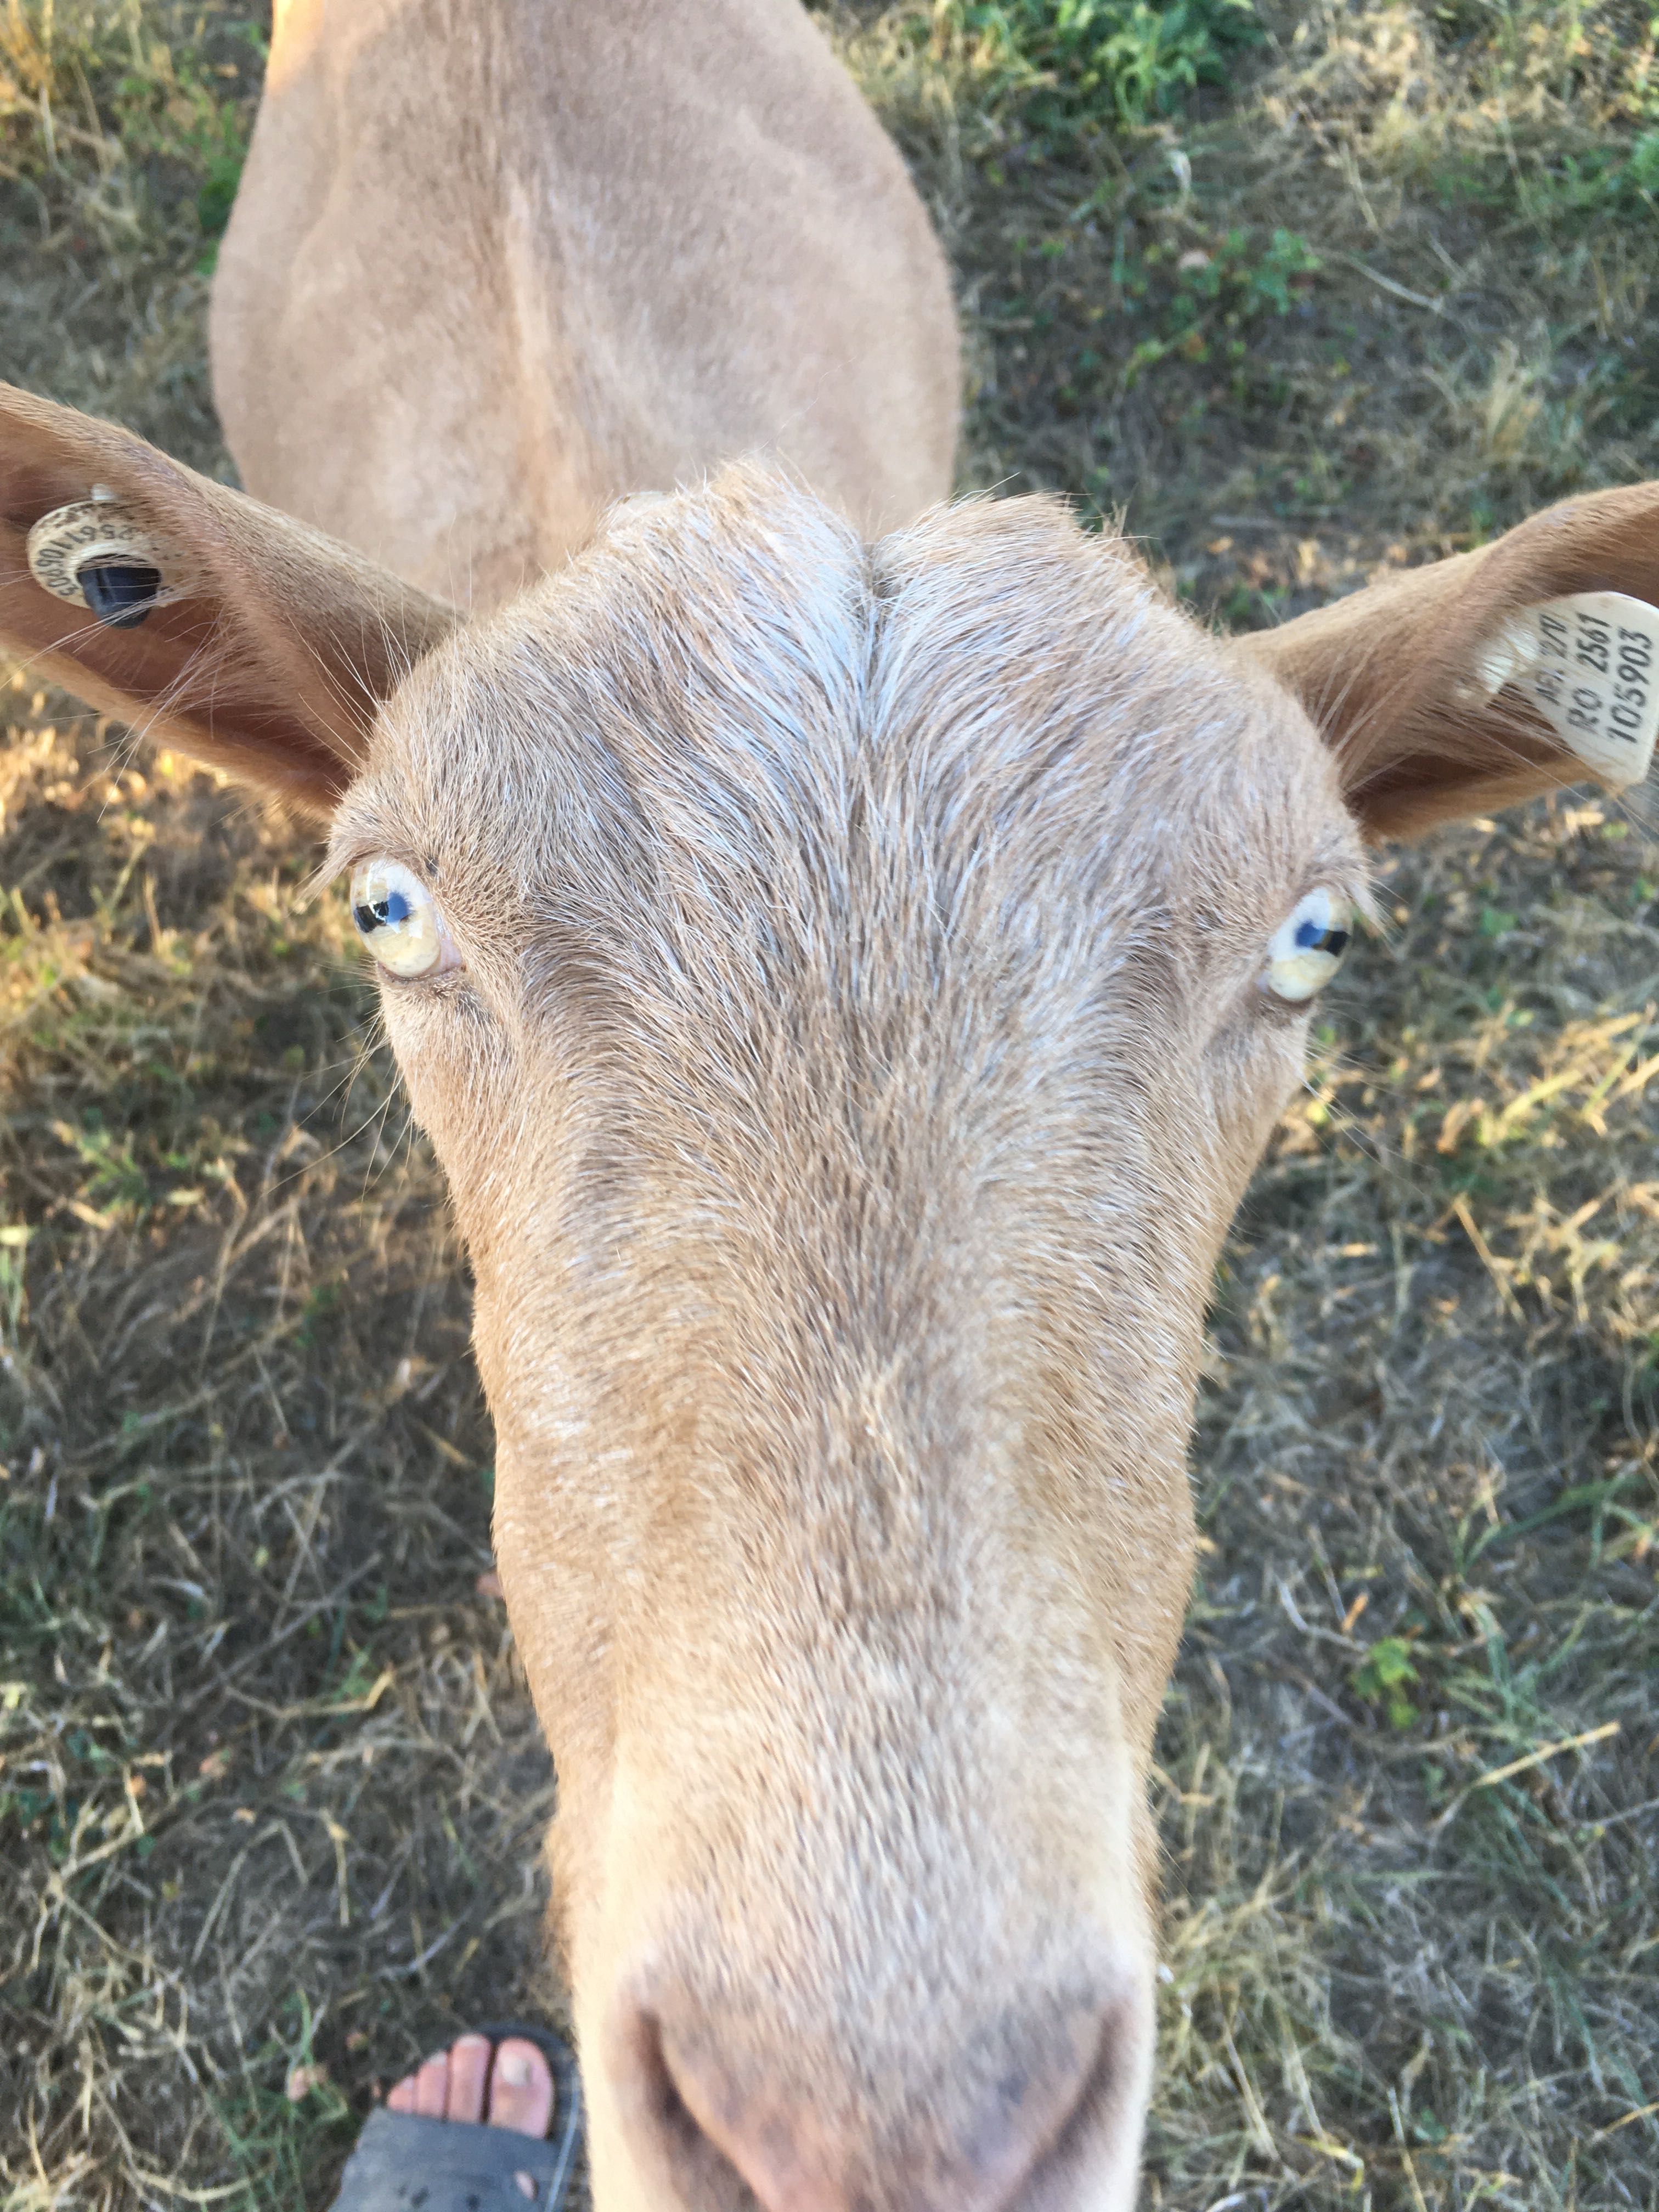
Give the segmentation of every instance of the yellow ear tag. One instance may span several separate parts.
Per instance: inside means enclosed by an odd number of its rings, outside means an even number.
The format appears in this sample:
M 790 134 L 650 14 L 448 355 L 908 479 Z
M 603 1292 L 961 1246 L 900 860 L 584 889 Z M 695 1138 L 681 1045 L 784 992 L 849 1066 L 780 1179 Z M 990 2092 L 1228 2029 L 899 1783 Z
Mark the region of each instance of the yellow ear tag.
M 115 496 L 95 486 L 91 498 L 59 507 L 39 518 L 28 532 L 26 549 L 30 573 L 41 587 L 62 601 L 86 608 L 109 627 L 134 627 L 155 608 L 190 598 L 196 582 L 188 557 L 172 537 L 140 520 Z
M 1574 753 L 1602 780 L 1619 789 L 1641 782 L 1648 774 L 1659 726 L 1659 609 L 1625 594 L 1607 592 L 1567 596 L 1539 605 L 1510 620 L 1483 653 L 1477 672 L 1480 690 L 1488 699 L 1507 686 L 1518 690 Z

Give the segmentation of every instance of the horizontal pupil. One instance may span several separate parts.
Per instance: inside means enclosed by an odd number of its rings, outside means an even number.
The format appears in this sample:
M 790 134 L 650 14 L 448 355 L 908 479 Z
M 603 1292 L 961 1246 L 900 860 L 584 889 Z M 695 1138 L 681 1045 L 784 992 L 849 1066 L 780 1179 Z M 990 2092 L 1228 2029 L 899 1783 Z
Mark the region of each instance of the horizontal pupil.
M 1350 942 L 1350 932 L 1338 928 L 1323 928 L 1310 920 L 1297 928 L 1296 941 L 1299 950 L 1318 951 L 1334 957 L 1340 957 Z
M 396 926 L 407 920 L 412 909 L 404 896 L 395 890 L 388 891 L 380 900 L 355 905 L 352 909 L 354 921 L 360 932 L 366 935 L 380 928 Z

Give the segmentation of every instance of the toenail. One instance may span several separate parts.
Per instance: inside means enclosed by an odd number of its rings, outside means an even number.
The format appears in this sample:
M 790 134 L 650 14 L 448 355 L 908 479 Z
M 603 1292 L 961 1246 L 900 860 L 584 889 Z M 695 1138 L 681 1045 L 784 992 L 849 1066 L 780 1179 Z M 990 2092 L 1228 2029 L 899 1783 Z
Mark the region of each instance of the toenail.
M 498 2062 L 498 2069 L 502 2081 L 507 2087 L 519 2087 L 527 2086 L 531 2078 L 531 2067 L 528 2059 L 520 2053 L 505 2055 Z

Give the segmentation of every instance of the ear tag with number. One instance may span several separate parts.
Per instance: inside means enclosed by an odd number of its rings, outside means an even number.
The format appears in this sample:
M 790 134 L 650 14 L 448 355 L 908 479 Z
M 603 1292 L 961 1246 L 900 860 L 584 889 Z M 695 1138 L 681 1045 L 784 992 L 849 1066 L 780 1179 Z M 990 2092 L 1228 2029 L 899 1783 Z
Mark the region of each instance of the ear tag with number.
M 38 585 L 62 601 L 87 608 L 106 627 L 132 628 L 143 623 L 154 608 L 191 597 L 195 580 L 186 556 L 172 538 L 137 518 L 125 504 L 99 486 L 89 499 L 58 507 L 39 518 L 28 532 L 26 550 L 30 571 Z
M 1480 690 L 1489 699 L 1508 686 L 1518 690 L 1577 757 L 1616 789 L 1640 783 L 1648 774 L 1659 726 L 1659 609 L 1625 594 L 1606 592 L 1563 597 L 1539 605 L 1510 620 L 1482 654 L 1477 672 Z

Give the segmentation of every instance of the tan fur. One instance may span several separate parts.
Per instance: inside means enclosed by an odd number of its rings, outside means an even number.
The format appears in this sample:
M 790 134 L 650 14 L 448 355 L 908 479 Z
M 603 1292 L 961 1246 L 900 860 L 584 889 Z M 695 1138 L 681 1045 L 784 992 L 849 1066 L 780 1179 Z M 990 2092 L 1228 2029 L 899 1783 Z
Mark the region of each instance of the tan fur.
M 136 436 L 0 385 L 0 637 L 39 674 L 182 750 L 278 794 L 312 816 L 326 817 L 358 769 L 380 699 L 457 621 L 454 613 L 337 543 L 168 460 Z M 25 549 L 31 526 L 51 510 L 86 499 L 95 484 L 114 493 L 133 514 L 188 547 L 198 586 L 188 601 L 156 609 L 138 629 L 109 629 L 40 588 L 30 574 Z
M 1358 848 L 1316 735 L 1267 684 L 1241 687 L 1128 558 L 1037 502 L 957 508 L 868 552 L 819 507 L 773 480 L 744 477 L 626 519 L 564 575 L 433 655 L 394 700 L 335 828 L 332 856 L 424 855 L 468 962 L 465 983 L 386 994 L 392 1042 L 448 1171 L 477 1275 L 478 1352 L 498 1423 L 497 1555 L 562 1785 L 558 1861 L 605 2205 L 671 2202 L 635 2045 L 647 2014 L 710 2136 L 787 2134 L 806 2203 L 951 2208 L 988 2202 L 969 2153 L 1000 2078 L 1027 2072 L 1039 2149 L 1097 2063 L 1099 2112 L 1019 2201 L 1127 2205 L 1151 2039 L 1146 1766 L 1185 1600 L 1192 1539 L 1183 1459 L 1210 1270 L 1250 1164 L 1297 1073 L 1302 1029 L 1261 1000 L 1264 941 L 1308 884 L 1358 873 Z M 1011 2160 L 1033 2146 L 1004 2113 Z
M 477 1348 L 498 1431 L 497 1555 L 562 1790 L 550 1852 L 585 2063 L 598 2212 L 1128 2212 L 1152 2059 L 1154 1857 L 1145 1778 L 1187 1595 L 1194 1535 L 1183 1468 L 1208 1282 L 1231 1215 L 1299 1069 L 1307 1021 L 1261 988 L 1271 935 L 1312 886 L 1360 890 L 1363 840 L 1549 787 L 1579 771 L 1510 698 L 1470 707 L 1481 649 L 1539 597 L 1604 586 L 1655 598 L 1656 488 L 1575 501 L 1488 548 L 1237 645 L 1212 640 L 1160 599 L 1128 551 L 1038 501 L 957 507 L 878 539 L 840 517 L 908 513 L 940 455 L 904 476 L 886 368 L 859 384 L 825 297 L 794 301 L 795 358 L 780 365 L 764 285 L 709 300 L 735 318 L 726 356 L 699 355 L 712 393 L 749 337 L 781 406 L 698 417 L 647 329 L 617 388 L 588 302 L 515 385 L 494 344 L 445 342 L 446 300 L 476 301 L 449 223 L 461 168 L 433 177 L 432 296 L 404 301 L 416 346 L 330 307 L 324 246 L 282 245 L 281 161 L 305 159 L 307 220 L 339 225 L 340 266 L 364 279 L 367 210 L 409 282 L 419 255 L 392 220 L 415 173 L 384 149 L 391 198 L 368 201 L 380 139 L 328 152 L 354 97 L 391 127 L 371 64 L 416 21 L 465 50 L 434 113 L 458 130 L 506 7 L 459 15 L 292 0 L 219 328 L 265 335 L 234 374 L 253 473 L 411 580 L 82 416 L 0 391 L 0 636 L 88 698 L 331 819 L 335 862 L 389 854 L 424 878 L 460 958 L 449 973 L 383 989 L 387 1024 L 416 1108 L 447 1168 L 476 1277 Z M 104 630 L 33 583 L 22 562 L 30 525 L 98 483 L 190 554 L 193 596 L 132 631 Z M 834 499 L 753 466 L 594 522 L 601 500 L 678 474 L 834 387 L 866 443 L 792 449 Z M 472 583 L 482 604 L 542 563 L 556 573 L 473 620 L 410 585 Z M 667 278 L 655 252 L 618 257 L 618 300 Z M 708 101 L 678 157 L 695 170 L 697 128 L 728 156 L 727 114 Z M 862 300 L 854 253 L 801 265 L 849 286 L 848 330 Z M 233 302 L 271 236 L 270 300 Z M 883 283 L 914 249 L 891 202 Z M 488 209 L 483 271 L 517 216 Z M 738 13 L 709 0 L 712 52 Z
M 228 441 L 248 489 L 457 604 L 495 605 L 587 540 L 607 504 L 640 489 L 668 490 L 739 453 L 776 455 L 870 532 L 895 526 L 949 492 L 957 410 L 957 344 L 946 265 L 902 164 L 797 0 L 290 0 L 277 15 L 263 104 L 216 277 L 211 330 L 215 389 Z
M 1297 694 L 1339 750 L 1348 797 L 1373 836 L 1415 836 L 1440 823 L 1494 809 L 1586 779 L 1584 771 L 1513 690 L 1486 701 L 1469 684 L 1481 653 L 1515 613 L 1564 595 L 1612 590 L 1659 605 L 1659 485 L 1650 484 L 1571 499 L 1533 517 L 1486 548 L 1411 571 L 1239 644 Z

